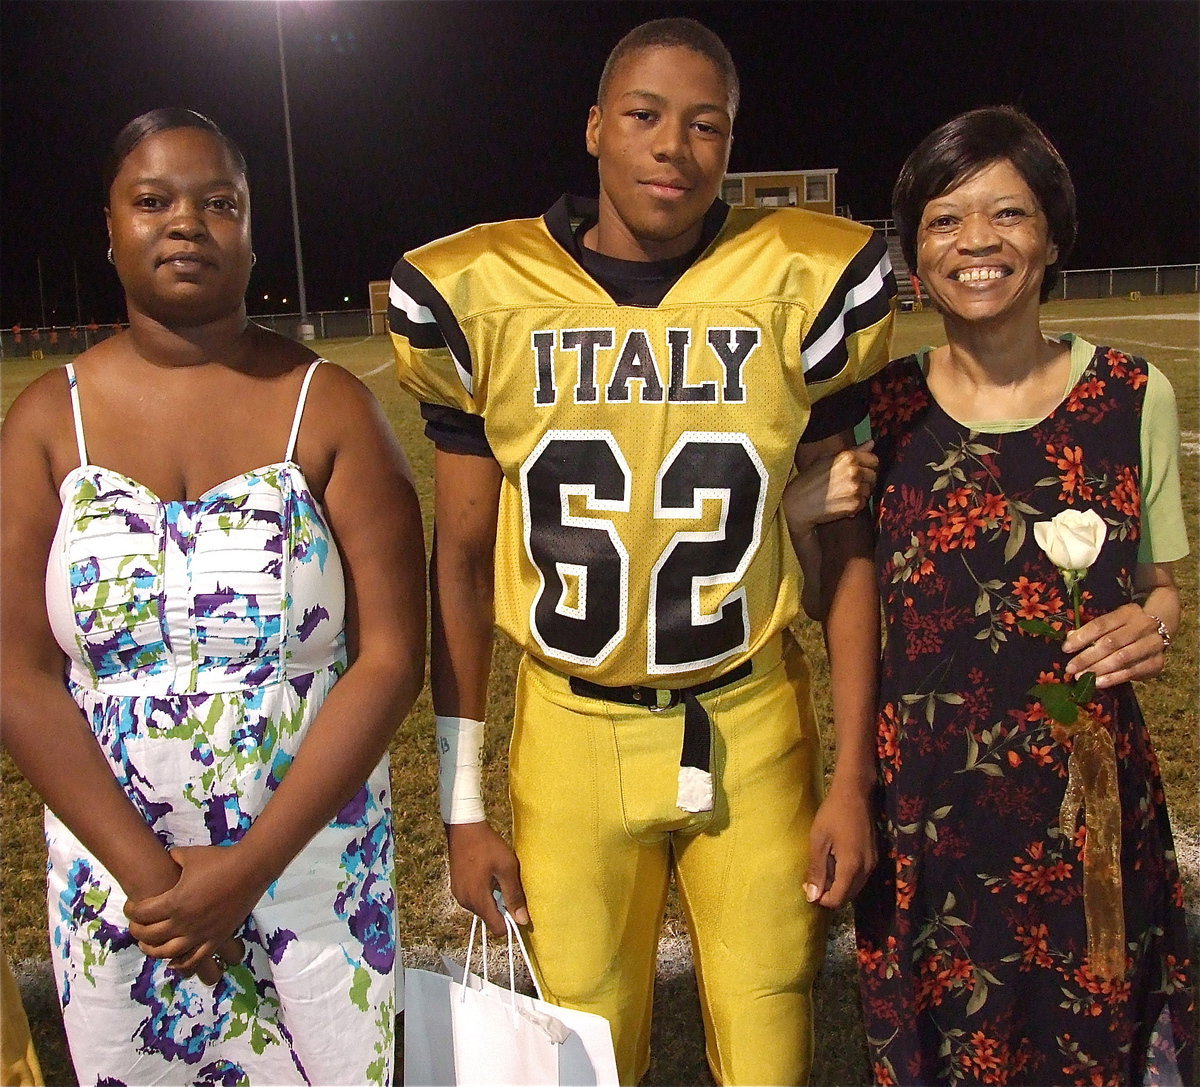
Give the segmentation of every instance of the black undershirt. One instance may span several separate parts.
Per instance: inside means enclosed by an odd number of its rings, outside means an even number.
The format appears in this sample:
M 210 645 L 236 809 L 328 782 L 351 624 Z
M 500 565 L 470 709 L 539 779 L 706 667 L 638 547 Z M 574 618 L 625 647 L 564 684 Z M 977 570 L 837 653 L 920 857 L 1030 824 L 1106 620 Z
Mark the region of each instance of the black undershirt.
M 695 262 L 719 232 L 730 209 L 718 200 L 706 215 L 698 244 L 686 254 L 660 261 L 642 262 L 609 257 L 583 246 L 582 238 L 596 222 L 594 202 L 568 198 L 556 204 L 546 218 L 551 231 L 583 268 L 618 305 L 648 308 L 657 307 L 678 279 Z M 487 441 L 482 417 L 442 405 L 422 403 L 421 412 L 426 422 L 426 435 L 444 452 L 494 457 Z M 860 382 L 814 404 L 801 442 L 813 442 L 854 427 L 867 415 L 866 387 Z

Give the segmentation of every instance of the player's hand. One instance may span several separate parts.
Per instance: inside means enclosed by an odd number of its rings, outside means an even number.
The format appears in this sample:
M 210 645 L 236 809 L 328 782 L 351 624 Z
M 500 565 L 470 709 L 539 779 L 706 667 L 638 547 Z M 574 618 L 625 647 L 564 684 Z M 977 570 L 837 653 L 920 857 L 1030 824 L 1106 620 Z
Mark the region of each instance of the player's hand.
M 1130 603 L 1095 618 L 1068 634 L 1063 644 L 1064 651 L 1074 655 L 1065 668 L 1069 677 L 1089 671 L 1095 673 L 1097 688 L 1107 688 L 1127 681 L 1145 679 L 1158 675 L 1165 667 L 1165 645 L 1155 622 L 1137 603 Z
M 505 923 L 493 897 L 494 890 L 499 889 L 509 913 L 519 925 L 529 925 L 530 918 L 520 877 L 520 865 L 516 855 L 509 845 L 487 822 L 446 824 L 452 894 L 458 903 L 481 918 L 493 934 L 504 935 L 506 931 Z
M 878 457 L 872 452 L 873 440 L 819 459 L 801 471 L 785 488 L 782 501 L 789 528 L 793 535 L 803 535 L 815 525 L 851 516 L 863 509 L 875 485 L 879 463 Z
M 810 857 L 804 890 L 809 900 L 829 909 L 839 909 L 860 891 L 877 860 L 876 841 L 871 813 L 871 791 L 856 786 L 840 784 L 836 778 L 816 814 L 810 833 Z

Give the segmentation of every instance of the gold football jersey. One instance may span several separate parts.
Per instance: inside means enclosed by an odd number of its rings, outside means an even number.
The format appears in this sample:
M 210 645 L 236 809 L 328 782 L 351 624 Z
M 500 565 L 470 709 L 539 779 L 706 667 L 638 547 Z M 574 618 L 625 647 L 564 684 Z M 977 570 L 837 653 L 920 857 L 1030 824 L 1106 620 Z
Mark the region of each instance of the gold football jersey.
M 565 215 L 483 225 L 417 249 L 396 265 L 388 310 L 400 382 L 417 399 L 478 415 L 503 474 L 495 563 L 497 624 L 518 643 L 551 667 L 601 683 L 682 687 L 712 679 L 741 663 L 794 618 L 799 606 L 799 571 L 779 504 L 812 403 L 872 374 L 887 363 L 894 291 L 886 247 L 867 227 L 795 209 L 731 209 L 715 239 L 653 308 L 617 305 L 564 247 Z

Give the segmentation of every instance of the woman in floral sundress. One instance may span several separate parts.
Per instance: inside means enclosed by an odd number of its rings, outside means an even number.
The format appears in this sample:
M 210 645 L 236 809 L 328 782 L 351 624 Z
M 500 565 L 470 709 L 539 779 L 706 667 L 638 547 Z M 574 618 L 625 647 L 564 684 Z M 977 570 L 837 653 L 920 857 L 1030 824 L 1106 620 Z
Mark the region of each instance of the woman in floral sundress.
M 1033 123 L 1015 110 L 994 107 L 959 116 L 930 135 L 909 158 L 897 183 L 893 204 L 907 256 L 944 318 L 947 345 L 893 362 L 873 383 L 871 420 L 880 466 L 876 489 L 877 559 L 886 633 L 877 728 L 882 804 L 880 863 L 858 901 L 856 916 L 863 1003 L 875 1078 L 881 1084 L 1126 1084 L 1191 1082 L 1196 993 L 1172 840 L 1157 763 L 1130 681 L 1158 674 L 1181 612 L 1169 564 L 1187 553 L 1177 472 L 1178 430 L 1170 385 L 1153 366 L 1115 349 L 1042 334 L 1038 312 L 1075 237 L 1074 192 L 1059 155 Z M 1068 510 L 1101 527 L 1076 611 L 1064 577 L 1035 539 L 1035 527 Z M 1076 690 L 1075 723 L 1062 723 L 1064 692 Z
M 110 254 L 125 289 L 130 328 L 31 384 L 14 405 L 3 429 L 3 736 L 12 757 L 46 801 L 52 950 L 72 1057 L 81 1083 L 358 1083 L 391 1081 L 397 945 L 387 745 L 422 683 L 424 646 L 423 542 L 417 502 L 406 462 L 373 398 L 352 375 L 246 320 L 244 297 L 253 260 L 245 163 L 237 149 L 210 121 L 186 110 L 157 110 L 135 119 L 117 136 L 106 177 Z

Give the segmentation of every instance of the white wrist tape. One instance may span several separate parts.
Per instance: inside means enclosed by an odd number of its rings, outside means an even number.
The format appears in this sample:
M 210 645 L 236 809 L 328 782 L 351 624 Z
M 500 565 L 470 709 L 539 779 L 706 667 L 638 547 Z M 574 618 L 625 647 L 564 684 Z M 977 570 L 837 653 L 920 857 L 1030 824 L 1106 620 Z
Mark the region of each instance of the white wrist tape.
M 437 715 L 436 720 L 436 740 L 439 762 L 439 797 L 441 816 L 444 823 L 453 824 L 480 822 L 486 819 L 481 794 L 481 774 L 484 721 Z

